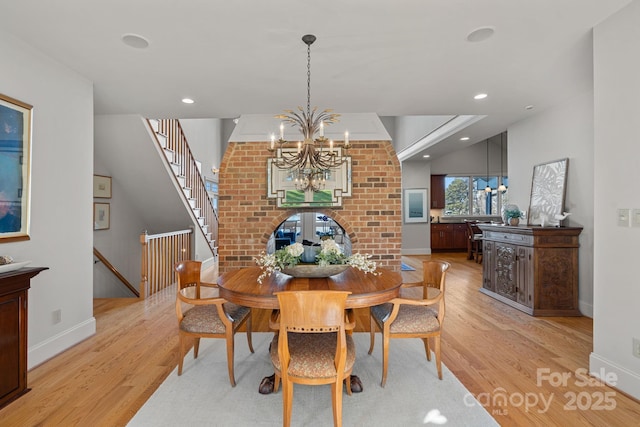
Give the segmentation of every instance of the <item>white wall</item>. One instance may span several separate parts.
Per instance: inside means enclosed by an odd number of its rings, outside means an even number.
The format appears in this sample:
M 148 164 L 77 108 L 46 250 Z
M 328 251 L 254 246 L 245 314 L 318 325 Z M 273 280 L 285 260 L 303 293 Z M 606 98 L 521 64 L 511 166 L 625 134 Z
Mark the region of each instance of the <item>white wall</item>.
M 34 50 L 29 46 L 0 30 L 0 55 L 3 59 L 0 69 L 0 92 L 33 105 L 32 144 L 31 219 L 30 241 L 0 244 L 0 253 L 11 255 L 17 260 L 32 260 L 32 266 L 50 267 L 32 279 L 29 293 L 28 322 L 28 368 L 33 367 L 78 342 L 95 333 L 95 321 L 93 317 L 92 258 L 93 95 L 91 83 L 76 73 Z M 62 313 L 62 322 L 53 325 L 53 312 L 60 309 Z
M 210 169 L 214 166 L 219 168 L 222 156 L 221 147 L 221 119 L 180 119 L 180 123 L 194 158 L 202 163 L 202 175 L 218 183 L 219 174 L 214 175 Z
M 617 225 L 617 208 L 640 208 L 640 193 L 636 186 L 640 176 L 640 146 L 638 142 L 638 129 L 640 82 L 638 71 L 640 64 L 640 2 L 635 0 L 631 4 L 596 27 L 594 31 L 595 149 L 594 186 L 595 204 L 594 331 L 594 348 L 590 360 L 590 370 L 596 374 L 602 369 L 616 374 L 617 380 L 615 386 L 640 400 L 640 358 L 632 356 L 632 337 L 640 339 L 640 321 L 638 317 L 640 264 L 636 257 L 639 253 L 640 227 L 626 228 Z
M 403 220 L 402 229 L 402 241 L 401 246 L 403 255 L 418 255 L 431 253 L 430 236 L 430 223 L 405 223 Z M 402 178 L 403 198 L 405 189 L 420 189 L 424 188 L 428 189 L 427 204 L 427 210 L 429 210 L 431 195 L 430 174 L 431 176 L 430 162 L 402 162 Z
M 516 123 L 508 128 L 509 142 L 508 162 L 509 166 L 509 192 L 510 202 L 518 205 L 521 210 L 528 210 L 531 190 L 533 169 L 534 165 L 569 157 L 565 209 L 573 214 L 564 222 L 565 226 L 583 227 L 580 237 L 579 262 L 579 308 L 582 314 L 593 318 L 593 221 L 593 199 L 594 195 L 593 164 L 593 93 L 589 91 L 573 98 L 560 105 L 534 115 L 530 118 Z

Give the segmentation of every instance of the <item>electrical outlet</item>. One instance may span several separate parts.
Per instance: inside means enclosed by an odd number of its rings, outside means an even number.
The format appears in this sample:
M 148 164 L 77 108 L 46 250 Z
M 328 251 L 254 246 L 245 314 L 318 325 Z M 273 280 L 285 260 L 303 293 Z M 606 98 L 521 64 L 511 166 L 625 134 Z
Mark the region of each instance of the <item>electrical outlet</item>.
M 52 312 L 52 324 L 57 324 L 61 322 L 61 309 L 57 309 Z
M 640 358 L 640 339 L 638 338 L 634 338 L 632 339 L 633 345 L 632 354 L 636 357 Z

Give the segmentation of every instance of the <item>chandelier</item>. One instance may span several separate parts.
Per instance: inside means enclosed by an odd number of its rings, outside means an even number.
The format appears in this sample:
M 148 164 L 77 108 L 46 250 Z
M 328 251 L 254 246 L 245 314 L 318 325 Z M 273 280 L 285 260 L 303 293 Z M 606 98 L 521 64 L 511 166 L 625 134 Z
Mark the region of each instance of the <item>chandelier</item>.
M 346 154 L 350 146 L 348 132 L 345 132 L 344 143 L 341 151 L 332 140 L 328 140 L 324 135 L 324 126 L 339 121 L 339 115 L 328 109 L 318 112 L 315 106 L 312 111 L 310 105 L 311 91 L 310 87 L 311 67 L 310 48 L 317 38 L 313 35 L 303 35 L 302 40 L 307 46 L 307 99 L 306 112 L 301 106 L 295 110 L 285 110 L 285 114 L 276 115 L 276 118 L 281 119 L 279 140 L 272 132 L 268 150 L 275 154 L 271 159 L 271 164 L 282 170 L 288 170 L 297 190 L 317 192 L 325 188 L 326 181 L 330 176 L 331 170 L 337 168 L 346 162 L 349 158 Z M 302 135 L 303 139 L 295 144 L 284 139 L 284 129 L 285 123 L 298 128 Z

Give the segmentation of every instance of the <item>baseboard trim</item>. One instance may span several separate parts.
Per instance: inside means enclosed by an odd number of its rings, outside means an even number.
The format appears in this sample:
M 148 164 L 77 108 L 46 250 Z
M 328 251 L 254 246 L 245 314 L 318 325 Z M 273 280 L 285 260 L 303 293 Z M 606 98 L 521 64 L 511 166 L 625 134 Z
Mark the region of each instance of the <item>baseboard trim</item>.
M 591 304 L 586 303 L 582 301 L 578 301 L 578 307 L 581 314 L 585 316 L 593 319 L 593 305 Z
M 52 358 L 82 341 L 92 336 L 96 333 L 96 323 L 95 316 L 64 331 L 40 343 L 29 348 L 27 355 L 27 369 L 29 370 L 39 365 Z
M 640 375 L 614 363 L 592 352 L 589 359 L 589 370 L 591 375 L 602 380 L 615 389 L 635 399 L 640 400 Z M 610 383 L 606 379 L 615 373 L 615 381 Z

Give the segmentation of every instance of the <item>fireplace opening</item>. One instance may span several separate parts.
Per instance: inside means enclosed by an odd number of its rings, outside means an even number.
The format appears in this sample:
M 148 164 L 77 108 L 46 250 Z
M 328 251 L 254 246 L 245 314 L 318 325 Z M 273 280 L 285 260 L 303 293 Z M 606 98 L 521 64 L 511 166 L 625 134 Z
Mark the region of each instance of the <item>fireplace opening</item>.
M 345 255 L 351 255 L 351 241 L 343 226 L 333 218 L 321 212 L 297 212 L 286 219 L 275 228 L 267 244 L 267 253 L 272 253 L 276 250 L 294 243 L 300 243 L 307 247 L 314 247 L 319 248 L 322 240 L 329 239 L 333 239 L 342 250 Z M 313 262 L 313 260 L 307 259 L 303 262 Z

